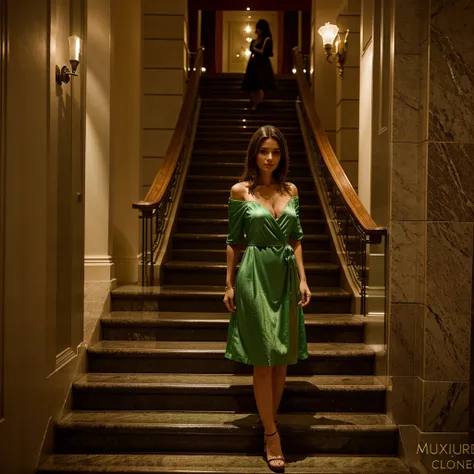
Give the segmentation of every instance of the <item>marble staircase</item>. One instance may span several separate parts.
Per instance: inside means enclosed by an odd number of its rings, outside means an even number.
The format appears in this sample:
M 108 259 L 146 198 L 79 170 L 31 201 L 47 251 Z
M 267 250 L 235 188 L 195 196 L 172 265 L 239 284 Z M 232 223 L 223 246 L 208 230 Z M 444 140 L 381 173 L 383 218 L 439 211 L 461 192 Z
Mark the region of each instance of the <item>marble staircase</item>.
M 268 101 L 256 112 L 250 112 L 247 100 L 240 91 L 241 75 L 203 76 L 201 87 L 202 106 L 192 159 L 172 241 L 172 258 L 164 266 L 163 284 L 159 287 L 122 286 L 112 292 L 112 312 L 101 320 L 102 340 L 88 349 L 88 373 L 73 385 L 73 411 L 55 426 L 55 453 L 39 469 L 42 474 L 103 473 L 218 474 L 271 472 L 262 458 L 263 437 L 252 389 L 251 367 L 224 359 L 224 351 L 229 319 L 222 302 L 225 279 L 225 241 L 227 234 L 227 200 L 230 186 L 238 180 L 248 141 L 256 127 L 270 123 L 279 126 L 288 139 L 291 156 L 289 179 L 299 188 L 301 221 L 304 232 L 303 254 L 313 301 L 305 310 L 309 358 L 289 368 L 279 419 L 283 448 L 287 461 L 286 472 L 295 474 L 404 473 L 409 472 L 397 456 L 398 428 L 385 414 L 386 387 L 374 376 L 375 353 L 364 344 L 364 322 L 351 312 L 352 295 L 341 288 L 341 270 L 335 262 L 315 186 L 310 175 L 295 109 L 296 85 L 292 77 L 279 78 L 279 90 L 268 95 Z

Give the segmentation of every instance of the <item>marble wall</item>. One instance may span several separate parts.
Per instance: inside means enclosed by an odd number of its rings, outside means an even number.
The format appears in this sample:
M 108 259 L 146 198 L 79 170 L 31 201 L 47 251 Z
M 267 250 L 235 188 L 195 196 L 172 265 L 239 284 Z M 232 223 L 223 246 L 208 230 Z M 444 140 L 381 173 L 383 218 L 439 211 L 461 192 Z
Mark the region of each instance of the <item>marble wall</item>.
M 389 370 L 391 381 L 390 411 L 396 422 L 417 427 L 417 437 L 407 436 L 410 442 L 457 443 L 466 441 L 469 428 L 469 410 L 473 253 L 474 188 L 471 184 L 474 173 L 474 74 L 472 67 L 474 63 L 474 4 L 469 0 L 450 1 L 446 0 L 399 0 L 395 6 L 395 45 L 393 65 L 393 114 L 390 233 L 391 269 L 390 343 Z M 435 462 L 441 458 L 437 455 L 420 457 L 429 472 L 439 470 Z

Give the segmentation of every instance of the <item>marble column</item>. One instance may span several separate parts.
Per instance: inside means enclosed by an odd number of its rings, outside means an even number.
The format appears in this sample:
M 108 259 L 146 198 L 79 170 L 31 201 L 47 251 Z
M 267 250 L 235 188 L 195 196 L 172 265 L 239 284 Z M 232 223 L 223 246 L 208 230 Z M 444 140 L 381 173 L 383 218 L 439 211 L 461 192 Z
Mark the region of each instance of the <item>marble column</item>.
M 405 452 L 414 455 L 417 443 L 425 444 L 433 450 L 441 443 L 460 443 L 468 441 L 472 282 L 473 254 L 474 189 L 471 183 L 474 175 L 474 78 L 473 71 L 474 7 L 469 0 L 447 1 L 402 0 L 396 2 L 393 110 L 391 220 L 391 302 L 389 371 L 391 378 L 391 412 L 397 422 L 407 426 L 401 429 Z M 424 453 L 418 457 L 431 473 L 439 470 L 439 461 L 461 461 L 462 456 Z

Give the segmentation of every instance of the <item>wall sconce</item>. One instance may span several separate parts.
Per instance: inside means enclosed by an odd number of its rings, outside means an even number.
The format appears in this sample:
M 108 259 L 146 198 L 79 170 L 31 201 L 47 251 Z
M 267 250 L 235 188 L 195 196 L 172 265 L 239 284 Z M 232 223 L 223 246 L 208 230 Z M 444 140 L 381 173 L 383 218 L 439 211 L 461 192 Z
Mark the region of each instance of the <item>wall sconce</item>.
M 69 38 L 69 53 L 71 69 L 65 65 L 60 70 L 58 66 L 56 66 L 56 81 L 58 85 L 70 82 L 70 77 L 79 75 L 76 72 L 79 65 L 80 60 L 81 48 L 81 40 L 78 36 L 74 35 Z
M 328 62 L 333 63 L 335 58 L 337 58 L 337 65 L 341 79 L 343 78 L 344 70 L 344 66 L 346 61 L 347 51 L 347 38 L 349 33 L 349 29 L 346 30 L 346 33 L 342 47 L 339 35 L 339 29 L 336 25 L 332 25 L 329 21 L 324 26 L 320 27 L 318 31 L 322 38 L 327 60 Z M 335 52 L 333 52 L 333 43 L 337 36 L 338 38 L 335 44 Z

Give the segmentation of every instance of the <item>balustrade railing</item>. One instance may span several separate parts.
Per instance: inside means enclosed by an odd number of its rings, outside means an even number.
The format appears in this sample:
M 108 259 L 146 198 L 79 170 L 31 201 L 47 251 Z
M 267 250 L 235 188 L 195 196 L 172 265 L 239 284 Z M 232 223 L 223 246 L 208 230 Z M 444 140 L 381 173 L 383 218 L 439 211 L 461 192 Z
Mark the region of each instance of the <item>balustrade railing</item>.
M 316 173 L 319 187 L 326 205 L 327 218 L 331 223 L 336 234 L 338 242 L 338 246 L 342 251 L 346 265 L 353 279 L 360 292 L 361 304 L 361 314 L 366 315 L 368 311 L 367 303 L 369 282 L 370 250 L 376 247 L 378 256 L 382 253 L 384 259 L 382 280 L 381 284 L 386 298 L 387 229 L 376 225 L 363 205 L 334 153 L 316 112 L 309 84 L 304 70 L 307 66 L 301 53 L 296 47 L 293 51 L 300 100 L 298 105 L 300 109 L 305 135 L 309 141 L 310 155 Z
M 144 200 L 132 204 L 132 208 L 140 210 L 141 232 L 141 285 L 148 286 L 154 284 L 155 274 L 154 270 L 157 251 L 160 247 L 164 232 L 165 225 L 169 216 L 170 208 L 175 199 L 177 191 L 177 184 L 183 169 L 184 156 L 189 149 L 194 123 L 194 117 L 197 109 L 198 93 L 203 60 L 203 47 L 192 57 L 192 65 L 186 91 L 177 124 L 171 139 L 164 162 L 157 174 Z

